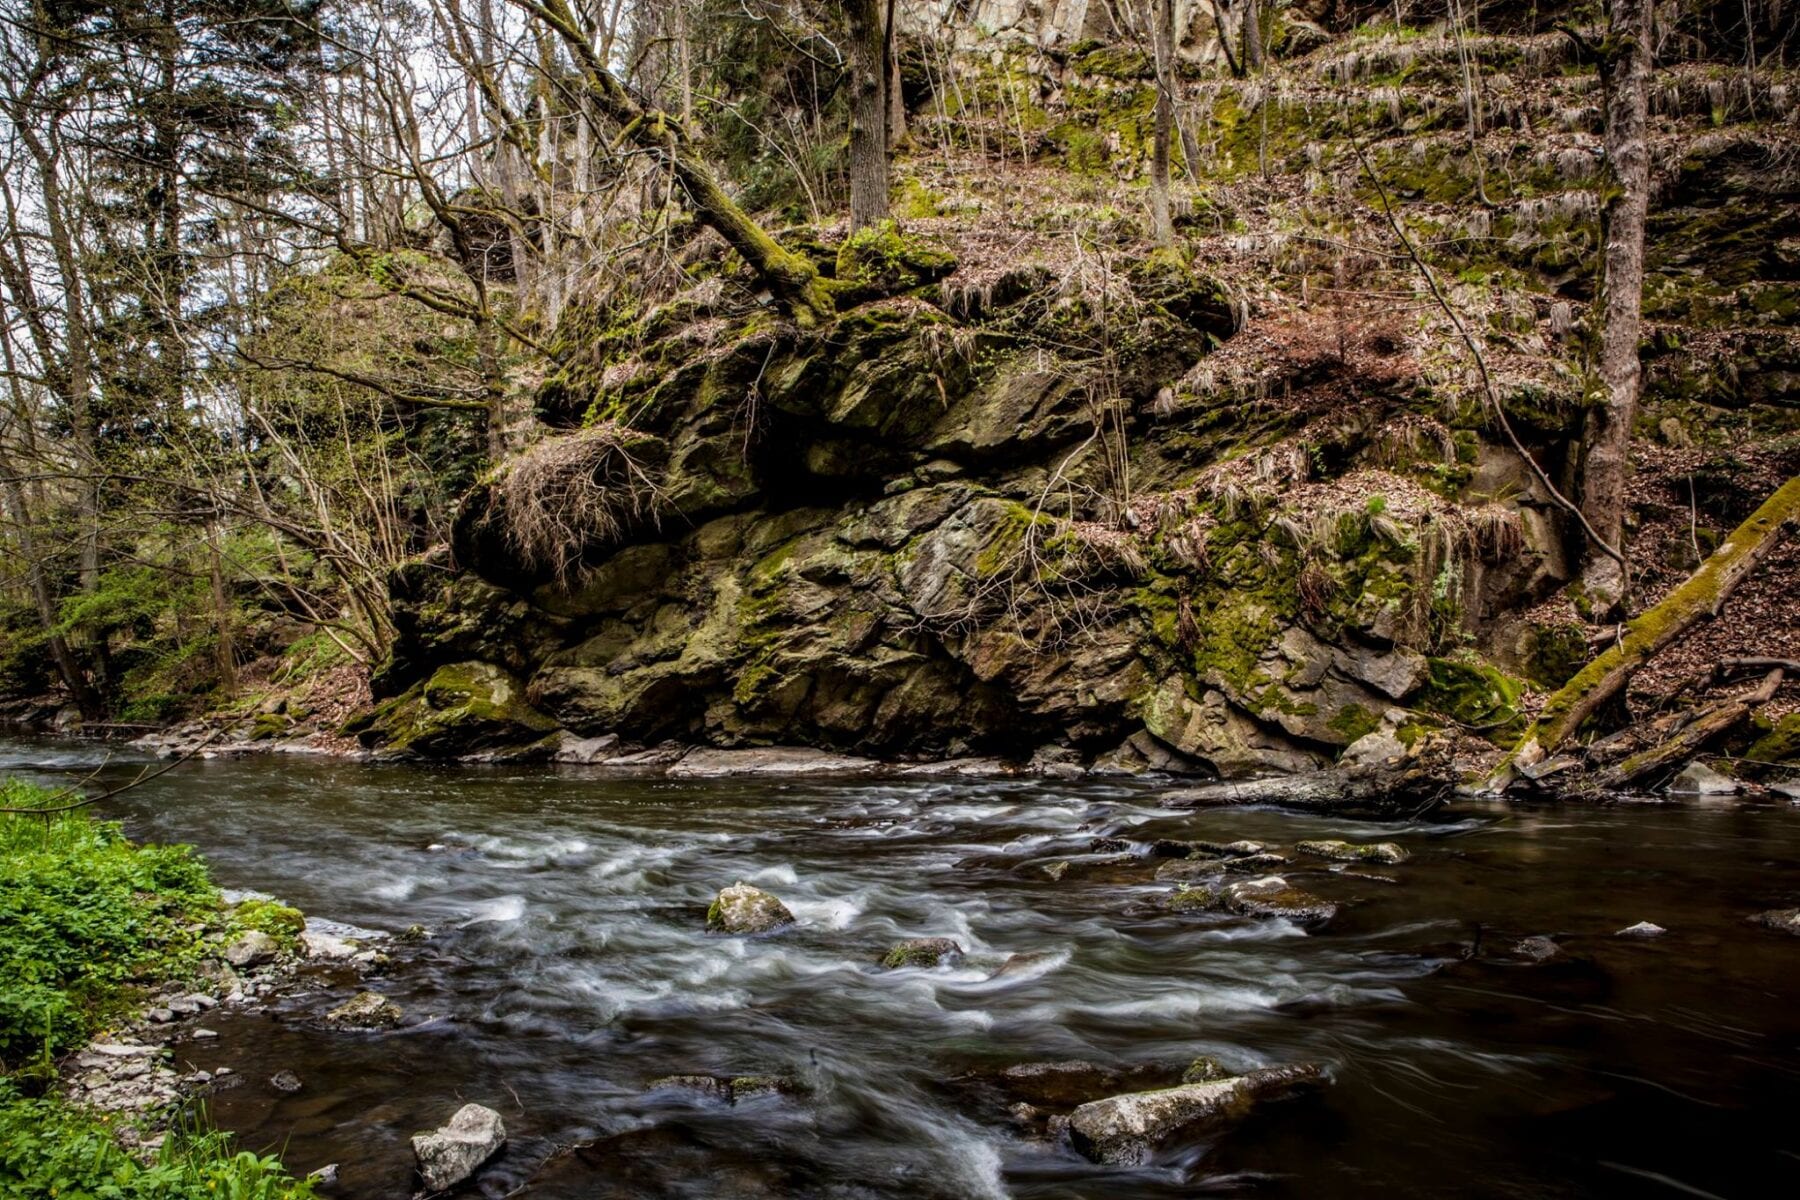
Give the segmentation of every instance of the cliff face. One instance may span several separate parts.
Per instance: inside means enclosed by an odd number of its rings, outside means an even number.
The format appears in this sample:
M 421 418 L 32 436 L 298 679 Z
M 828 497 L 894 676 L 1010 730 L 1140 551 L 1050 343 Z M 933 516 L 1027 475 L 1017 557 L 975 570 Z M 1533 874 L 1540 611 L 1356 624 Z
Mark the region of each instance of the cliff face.
M 570 364 L 536 394 L 548 435 L 464 499 L 454 547 L 395 579 L 400 641 L 376 688 L 389 698 L 359 726 L 368 742 L 443 754 L 529 745 L 548 753 L 564 735 L 616 734 L 625 743 L 804 744 L 902 758 L 986 752 L 1244 775 L 1307 769 L 1380 728 L 1408 743 L 1435 726 L 1500 738 L 1517 731 L 1533 690 L 1562 682 L 1588 653 L 1577 597 L 1565 593 L 1580 551 L 1544 481 L 1567 487 L 1583 408 L 1584 318 L 1598 274 L 1597 79 L 1563 37 L 1354 36 L 1331 41 L 1258 81 L 1184 80 L 1183 245 L 1157 251 L 1141 242 L 1142 171 L 1153 91 L 1138 55 L 1034 33 L 965 65 L 962 82 L 921 102 L 899 224 L 846 239 L 841 229 L 794 229 L 785 239 L 835 277 L 843 318 L 811 334 L 775 317 L 741 286 L 741 266 L 703 240 L 688 248 L 685 286 L 662 302 L 576 305 L 557 332 Z M 1691 67 L 1660 74 L 1639 537 L 1670 523 L 1668 455 L 1713 456 L 1771 475 L 1793 468 L 1800 189 L 1789 156 L 1800 92 L 1782 77 Z M 1483 355 L 1515 434 L 1506 436 L 1465 346 L 1386 226 L 1383 203 L 1405 218 Z M 1672 559 L 1645 567 L 1648 600 L 1684 569 Z M 1730 522 L 1728 497 L 1694 524 Z

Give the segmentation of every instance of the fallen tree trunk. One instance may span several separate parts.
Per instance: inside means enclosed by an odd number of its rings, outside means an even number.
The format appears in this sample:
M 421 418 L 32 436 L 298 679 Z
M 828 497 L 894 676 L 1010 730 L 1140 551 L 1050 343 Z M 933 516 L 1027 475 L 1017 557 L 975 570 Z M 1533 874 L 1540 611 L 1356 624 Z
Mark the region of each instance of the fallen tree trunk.
M 1688 760 L 1711 742 L 1729 732 L 1747 719 L 1756 708 L 1772 699 L 1786 675 L 1785 668 L 1773 668 L 1756 689 L 1713 705 L 1693 717 L 1671 737 L 1599 774 L 1594 782 L 1603 789 L 1623 789 Z
M 1656 606 L 1627 623 L 1625 637 L 1585 667 L 1551 698 L 1509 758 L 1488 779 L 1489 790 L 1502 791 L 1515 780 L 1520 769 L 1536 765 L 1570 738 L 1593 713 L 1620 692 L 1640 667 L 1682 636 L 1698 621 L 1717 615 L 1733 591 L 1777 544 L 1784 530 L 1800 517 L 1800 479 L 1799 475 L 1783 485 L 1712 554 L 1693 575 Z

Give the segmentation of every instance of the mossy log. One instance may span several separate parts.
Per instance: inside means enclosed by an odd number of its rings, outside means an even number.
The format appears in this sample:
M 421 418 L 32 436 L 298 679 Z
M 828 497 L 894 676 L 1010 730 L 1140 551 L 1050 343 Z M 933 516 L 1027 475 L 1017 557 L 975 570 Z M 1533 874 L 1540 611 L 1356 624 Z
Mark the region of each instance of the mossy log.
M 1489 778 L 1489 788 L 1502 791 L 1513 782 L 1519 769 L 1537 764 L 1569 739 L 1603 704 L 1619 693 L 1639 668 L 1681 637 L 1699 620 L 1717 615 L 1733 591 L 1778 543 L 1783 531 L 1800 517 L 1800 479 L 1799 475 L 1783 485 L 1722 543 L 1691 577 L 1658 604 L 1626 624 L 1626 636 L 1576 674 L 1546 704 L 1535 723 L 1524 734 L 1510 758 Z
M 1690 717 L 1673 736 L 1601 773 L 1595 780 L 1600 787 L 1610 790 L 1623 789 L 1680 764 L 1745 721 L 1758 706 L 1769 701 L 1785 678 L 1785 671 L 1778 667 L 1771 670 L 1759 686 L 1751 691 L 1711 705 Z

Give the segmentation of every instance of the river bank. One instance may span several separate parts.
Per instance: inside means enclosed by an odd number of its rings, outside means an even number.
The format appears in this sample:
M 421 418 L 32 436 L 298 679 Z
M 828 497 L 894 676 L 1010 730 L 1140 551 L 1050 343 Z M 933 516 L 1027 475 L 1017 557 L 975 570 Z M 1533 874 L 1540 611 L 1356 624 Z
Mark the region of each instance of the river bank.
M 0 1004 L 0 1195 L 82 1195 L 84 1187 L 141 1200 L 214 1197 L 220 1184 L 241 1200 L 303 1200 L 335 1176 L 329 1168 L 295 1180 L 273 1155 L 241 1149 L 205 1120 L 208 1099 L 245 1081 L 219 1060 L 229 1053 L 213 1026 L 234 1015 L 258 1012 L 331 969 L 358 977 L 387 968 L 386 935 L 312 920 L 265 894 L 221 892 L 188 846 L 130 843 L 116 826 L 70 806 L 80 795 L 0 776 L 0 827 L 0 959 L 6 980 Z M 335 1011 L 325 1021 L 339 1027 L 358 1023 Z
M 397 1028 L 345 1035 L 318 1022 L 358 985 L 297 989 L 262 1009 L 208 1017 L 221 1057 L 245 1083 L 210 1099 L 214 1118 L 254 1145 L 282 1143 L 296 1172 L 338 1163 L 342 1195 L 401 1195 L 413 1186 L 410 1135 L 475 1102 L 504 1116 L 509 1143 L 478 1177 L 482 1192 L 548 1197 L 736 1196 L 1170 1197 L 1223 1186 L 1268 1196 L 1351 1197 L 1404 1194 L 1611 1196 L 1658 1176 L 1729 1198 L 1787 1190 L 1797 1151 L 1778 1100 L 1796 1068 L 1795 938 L 1749 919 L 1799 904 L 1800 830 L 1789 807 L 1736 802 L 1546 808 L 1459 800 L 1433 820 L 1162 806 L 1165 786 L 1141 779 L 670 779 L 572 767 L 454 766 L 254 757 L 196 762 L 120 797 L 111 811 L 135 837 L 200 842 L 221 884 L 277 891 L 307 911 L 374 929 L 426 925 L 436 936 L 375 985 L 406 1013 Z M 1314 1063 L 1323 1085 L 1241 1123 L 1170 1146 L 1139 1166 L 1099 1165 L 1042 1129 L 1056 1109 L 1005 1089 L 1030 1064 L 1093 1064 L 1087 1088 L 1170 1082 L 1202 1055 L 1232 1072 Z M 1171 909 L 1170 895 L 1205 885 L 1205 859 L 1175 856 L 1173 844 L 1242 842 L 1286 860 L 1261 868 L 1337 907 L 1323 924 L 1214 908 Z M 796 922 L 747 940 L 706 932 L 707 905 L 738 879 L 780 898 Z M 652 1085 L 671 1077 L 789 1077 L 804 1089 L 741 1098 Z M 923 936 L 955 941 L 960 961 L 881 970 L 894 944 Z M 1302 841 L 1396 844 L 1404 863 L 1340 862 L 1299 851 Z M 65 770 L 92 770 L 98 752 L 44 745 L 0 747 L 9 762 L 60 754 Z M 283 1069 L 303 1083 L 291 1094 L 266 1083 Z M 1664 928 L 1663 937 L 1617 936 L 1644 921 Z

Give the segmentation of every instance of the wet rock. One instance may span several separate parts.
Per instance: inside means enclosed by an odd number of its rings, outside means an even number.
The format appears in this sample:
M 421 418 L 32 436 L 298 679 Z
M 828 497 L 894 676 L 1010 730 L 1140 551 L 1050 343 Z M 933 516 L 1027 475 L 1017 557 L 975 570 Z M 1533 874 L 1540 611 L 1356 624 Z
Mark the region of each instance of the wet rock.
M 1250 840 L 1239 840 L 1227 843 L 1219 843 L 1207 841 L 1196 841 L 1189 843 L 1197 852 L 1229 858 L 1247 857 L 1266 853 L 1268 848 L 1265 844 Z
M 803 1090 L 801 1083 L 793 1077 L 778 1075 L 749 1075 L 730 1078 L 727 1084 L 731 1100 L 734 1104 L 761 1097 L 776 1095 L 795 1095 Z
M 154 1023 L 165 1024 L 175 1020 L 175 1013 L 167 1007 L 155 1007 L 147 1011 L 145 1015 L 148 1020 Z
M 757 934 L 767 932 L 793 924 L 795 920 L 790 910 L 776 897 L 753 886 L 740 882 L 721 890 L 708 910 L 706 924 L 708 931 L 730 934 Z
M 306 930 L 299 935 L 300 948 L 308 959 L 328 961 L 347 961 L 359 953 L 359 947 L 352 941 L 325 933 Z
M 216 1039 L 220 1036 L 216 1031 L 205 1028 L 194 1028 L 189 1035 L 193 1040 L 211 1040 Z
M 667 770 L 671 778 L 714 778 L 747 775 L 790 775 L 805 776 L 861 774 L 878 770 L 882 764 L 870 759 L 841 755 L 802 747 L 767 747 L 736 750 L 697 749 L 687 754 Z
M 1121 1069 L 1085 1060 L 1060 1060 L 1019 1063 L 1006 1067 L 986 1079 L 1012 1099 L 1036 1107 L 1065 1108 L 1116 1092 L 1143 1078 L 1148 1069 L 1137 1067 Z
M 301 1079 L 292 1071 L 284 1070 L 277 1073 L 268 1080 L 269 1084 L 274 1090 L 286 1094 L 292 1094 L 301 1090 L 303 1086 Z
M 1355 844 L 1339 839 L 1301 841 L 1295 845 L 1295 850 L 1300 853 L 1336 861 L 1351 862 L 1372 862 L 1392 865 L 1405 862 L 1410 856 L 1406 850 L 1392 842 L 1384 842 L 1365 844 Z
M 1664 927 L 1647 921 L 1641 921 L 1617 931 L 1614 936 L 1643 939 L 1651 939 L 1663 936 L 1667 931 Z
M 1214 878 L 1221 874 L 1224 868 L 1220 859 L 1176 859 L 1162 862 L 1155 870 L 1154 877 L 1159 881 L 1189 881 Z
M 307 1178 L 318 1185 L 330 1187 L 338 1182 L 339 1166 L 335 1163 L 329 1163 L 311 1172 Z
M 1319 1079 L 1318 1068 L 1300 1066 L 1249 1072 L 1245 1075 L 1115 1096 L 1079 1106 L 1070 1117 L 1070 1139 L 1077 1150 L 1092 1161 L 1110 1165 L 1140 1165 L 1149 1161 L 1156 1148 L 1182 1135 L 1191 1135 L 1244 1117 L 1259 1100 L 1270 1099 Z
M 478 1104 L 466 1104 L 443 1126 L 431 1133 L 412 1137 L 412 1146 L 422 1182 L 428 1191 L 443 1191 L 467 1179 L 502 1147 L 506 1139 L 503 1121 L 496 1111 Z
M 1713 796 L 1734 795 L 1742 789 L 1740 784 L 1700 762 L 1690 762 L 1672 780 L 1667 789 L 1671 795 Z
M 1073 864 L 1067 860 L 1059 860 L 1043 865 L 1039 869 L 1043 874 L 1054 881 L 1060 881 L 1069 873 Z
M 936 937 L 908 939 L 893 946 L 882 959 L 881 966 L 885 969 L 908 967 L 930 968 L 959 958 L 963 952 L 961 946 L 952 939 Z
M 1555 957 L 1562 952 L 1559 945 L 1549 936 L 1536 935 L 1521 939 L 1513 947 L 1515 953 L 1524 958 L 1538 962 L 1546 961 Z
M 1265 872 L 1275 870 L 1287 865 L 1289 861 L 1284 855 L 1273 853 L 1261 853 L 1242 857 L 1225 859 L 1220 865 L 1227 871 L 1235 873 L 1256 872 Z
M 1184 1069 L 1181 1079 L 1181 1084 L 1210 1083 L 1230 1077 L 1230 1072 L 1215 1059 L 1209 1056 L 1198 1056 Z
M 242 934 L 224 948 L 222 956 L 230 966 L 241 969 L 258 965 L 274 960 L 279 952 L 279 945 L 271 935 L 259 930 L 251 930 Z
M 363 992 L 326 1014 L 325 1021 L 332 1026 L 348 1029 L 391 1029 L 400 1023 L 404 1014 L 402 1008 L 388 997 L 372 992 Z
M 1223 903 L 1226 908 L 1241 915 L 1281 917 L 1307 927 L 1322 925 L 1335 917 L 1338 906 L 1293 886 L 1279 876 L 1268 877 L 1232 884 L 1224 892 Z
M 544 744 L 557 728 L 557 722 L 529 704 L 519 679 L 503 667 L 479 660 L 442 665 L 428 680 L 356 717 L 342 731 L 369 747 L 384 746 L 389 750 L 432 758 L 449 758 L 540 746 L 545 757 L 554 751 L 554 744 Z
M 724 1103 L 730 1101 L 730 1087 L 727 1081 L 708 1075 L 696 1075 L 678 1074 L 661 1077 L 650 1082 L 647 1088 L 652 1091 L 672 1090 L 695 1093 L 701 1096 Z
M 1166 908 L 1174 912 L 1188 912 L 1214 910 L 1222 906 L 1224 893 L 1215 888 L 1202 886 L 1182 886 L 1166 897 L 1164 903 Z
M 1756 914 L 1749 918 L 1751 923 L 1776 931 L 1800 937 L 1800 907 L 1783 910 L 1770 910 Z

